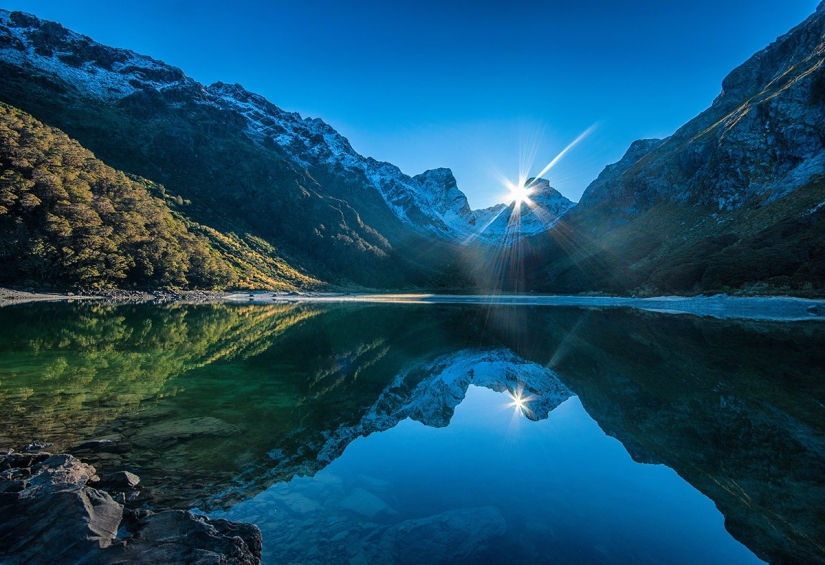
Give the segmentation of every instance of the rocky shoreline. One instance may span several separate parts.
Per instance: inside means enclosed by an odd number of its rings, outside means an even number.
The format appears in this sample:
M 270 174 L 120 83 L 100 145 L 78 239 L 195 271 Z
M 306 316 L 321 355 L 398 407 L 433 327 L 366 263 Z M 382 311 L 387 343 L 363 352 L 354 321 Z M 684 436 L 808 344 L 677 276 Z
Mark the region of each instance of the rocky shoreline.
M 179 291 L 167 290 L 135 291 L 115 289 L 59 294 L 48 294 L 0 288 L 0 307 L 31 302 L 88 300 L 100 304 L 253 304 L 302 303 L 327 304 L 350 303 L 379 304 L 474 304 L 488 306 L 547 306 L 605 308 L 630 308 L 672 314 L 690 314 L 704 317 L 793 321 L 825 318 L 825 300 L 788 296 L 718 295 L 633 297 L 597 295 L 507 295 L 393 294 L 389 293 L 294 291 L 290 292 L 274 291 Z
M 178 563 L 244 565 L 261 564 L 262 538 L 258 526 L 210 518 L 181 510 L 153 511 L 140 504 L 140 478 L 123 470 L 98 478 L 95 468 L 68 454 L 53 454 L 39 450 L 48 445 L 35 442 L 19 453 L 9 449 L 0 451 L 0 559 L 5 565 L 77 562 L 94 565 Z
M 152 303 L 156 304 L 179 303 L 193 304 L 225 302 L 228 294 L 224 292 L 212 291 L 181 291 L 165 290 L 137 291 L 117 289 L 111 289 L 95 291 L 62 292 L 46 293 L 36 292 L 32 289 L 17 290 L 19 289 L 0 288 L 0 307 L 5 306 L 32 302 L 81 301 L 91 301 L 104 304 L 125 304 Z

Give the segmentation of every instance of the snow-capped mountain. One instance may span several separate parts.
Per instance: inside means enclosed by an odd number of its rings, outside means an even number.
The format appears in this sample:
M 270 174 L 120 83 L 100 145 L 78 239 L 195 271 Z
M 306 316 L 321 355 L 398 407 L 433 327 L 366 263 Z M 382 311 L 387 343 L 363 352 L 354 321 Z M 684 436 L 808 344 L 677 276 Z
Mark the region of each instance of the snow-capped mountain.
M 532 236 L 547 230 L 556 224 L 560 218 L 576 205 L 551 187 L 547 179 L 528 179 L 527 184 L 530 190 L 529 199 L 518 203 L 514 202 L 507 206 L 502 206 L 494 216 L 485 224 L 481 224 L 480 236 L 491 241 L 499 240 L 505 237 L 517 239 L 521 237 Z
M 214 110 L 232 118 L 223 119 L 229 126 L 240 128 L 246 136 L 261 147 L 272 149 L 287 157 L 296 167 L 313 173 L 319 169 L 343 176 L 377 192 L 395 216 L 414 230 L 446 239 L 464 240 L 478 233 L 501 208 L 472 211 L 449 169 L 434 169 L 411 178 L 394 165 L 361 155 L 352 148 L 348 140 L 321 119 L 303 118 L 297 113 L 284 111 L 261 96 L 246 90 L 241 86 L 219 82 L 206 86 L 185 75 L 182 70 L 132 51 L 104 46 L 57 23 L 45 21 L 24 13 L 0 10 L 0 60 L 26 72 L 56 77 L 76 90 L 81 96 L 123 109 L 139 108 L 147 120 L 153 118 L 152 109 L 163 105 L 196 106 L 202 111 Z M 490 240 L 500 232 L 488 231 L 480 240 Z M 537 218 L 531 225 L 531 233 L 542 225 Z

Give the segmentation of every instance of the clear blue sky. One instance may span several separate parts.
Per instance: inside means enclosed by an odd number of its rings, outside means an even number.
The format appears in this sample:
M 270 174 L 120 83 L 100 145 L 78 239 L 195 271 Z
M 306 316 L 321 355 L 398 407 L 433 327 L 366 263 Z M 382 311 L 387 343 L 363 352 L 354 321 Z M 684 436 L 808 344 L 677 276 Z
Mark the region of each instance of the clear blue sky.
M 733 68 L 814 12 L 819 0 L 679 0 L 455 1 L 373 1 L 297 0 L 293 2 L 158 0 L 119 3 L 108 0 L 5 0 L 0 5 L 55 20 L 102 43 L 131 49 L 172 64 L 203 83 L 237 82 L 287 110 L 323 119 L 344 134 L 359 153 L 394 163 L 410 175 L 435 167 L 451 167 L 474 209 L 501 201 L 504 191 L 494 173 L 516 179 L 521 155 L 535 153 L 531 174 L 535 174 L 580 133 L 596 123 L 596 129 L 544 176 L 564 194 L 575 201 L 604 166 L 619 159 L 633 139 L 666 136 L 709 105 L 719 92 L 722 78 Z

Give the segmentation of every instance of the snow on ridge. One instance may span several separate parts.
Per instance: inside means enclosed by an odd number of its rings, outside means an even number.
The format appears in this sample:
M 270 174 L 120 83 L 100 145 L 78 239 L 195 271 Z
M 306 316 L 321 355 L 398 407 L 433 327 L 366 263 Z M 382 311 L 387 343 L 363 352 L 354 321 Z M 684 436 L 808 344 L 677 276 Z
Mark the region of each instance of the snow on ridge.
M 303 166 L 309 166 L 313 161 L 338 166 L 348 171 L 359 173 L 377 190 L 393 213 L 407 224 L 417 225 L 410 215 L 417 208 L 420 214 L 429 218 L 431 224 L 424 229 L 447 235 L 451 234 L 451 226 L 429 207 L 416 182 L 393 164 L 360 155 L 353 149 L 348 140 L 320 118 L 302 118 L 299 114 L 285 112 L 259 95 L 250 93 L 238 85 L 228 85 L 217 83 L 207 89 L 215 98 L 215 102 L 221 106 L 230 108 L 243 115 L 247 120 L 247 129 L 252 136 L 261 140 L 267 136 L 281 146 L 295 160 Z M 294 144 L 296 139 L 302 142 L 303 149 L 296 151 Z
M 151 77 L 161 74 L 167 77 L 176 77 L 178 81 L 194 82 L 179 69 L 147 56 L 129 50 L 104 46 L 85 36 L 55 24 L 24 14 L 15 18 L 11 12 L 0 9 L 0 22 L 7 37 L 7 46 L 2 50 L 4 59 L 22 66 L 26 63 L 45 71 L 53 73 L 70 84 L 104 99 L 110 100 L 122 98 L 140 90 L 129 82 L 130 78 L 159 89 L 168 85 L 168 80 L 156 80 Z M 83 60 L 78 57 L 78 52 L 83 50 L 100 53 L 105 52 L 112 58 L 104 65 L 97 64 L 92 60 Z M 44 52 L 38 52 L 34 42 L 39 34 L 51 34 Z
M 442 175 L 434 179 L 427 176 L 433 170 L 411 178 L 393 164 L 362 156 L 353 149 L 348 140 L 320 118 L 302 118 L 298 113 L 284 111 L 260 95 L 248 91 L 240 85 L 219 82 L 206 86 L 185 75 L 181 69 L 129 50 L 105 46 L 60 25 L 25 14 L 0 10 L 0 58 L 23 67 L 29 66 L 57 76 L 83 93 L 113 103 L 141 92 L 184 91 L 188 102 L 210 105 L 220 109 L 233 111 L 245 118 L 248 136 L 260 143 L 271 141 L 280 146 L 294 162 L 304 168 L 320 163 L 359 175 L 378 192 L 392 212 L 403 222 L 416 229 L 449 239 L 477 238 L 484 242 L 501 237 L 497 232 L 480 233 L 480 229 L 490 224 L 491 216 L 502 214 L 500 209 L 470 211 L 465 195 L 457 187 L 449 169 L 435 170 Z M 549 227 L 539 222 L 535 225 L 520 226 L 519 233 L 530 235 Z
M 494 240 L 509 237 L 515 238 L 535 235 L 553 227 L 575 204 L 554 189 L 546 179 L 529 179 L 533 191 L 530 196 L 531 204 L 522 203 L 517 213 L 513 204 L 491 217 L 483 227 L 480 236 Z

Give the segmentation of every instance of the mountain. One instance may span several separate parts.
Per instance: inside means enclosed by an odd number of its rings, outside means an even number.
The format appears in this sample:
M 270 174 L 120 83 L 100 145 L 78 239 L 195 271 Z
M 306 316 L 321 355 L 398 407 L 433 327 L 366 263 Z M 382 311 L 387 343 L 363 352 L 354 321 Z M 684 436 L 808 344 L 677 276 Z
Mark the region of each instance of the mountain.
M 0 99 L 67 133 L 111 167 L 163 184 L 171 195 L 191 202 L 184 211 L 187 218 L 220 232 L 234 234 L 248 244 L 261 240 L 313 277 L 331 282 L 354 282 L 377 287 L 428 286 L 433 279 L 445 279 L 444 269 L 457 264 L 461 243 L 473 238 L 503 207 L 473 212 L 449 169 L 435 169 L 410 178 L 394 165 L 359 155 L 344 137 L 323 121 L 288 112 L 236 84 L 202 85 L 174 67 L 128 50 L 107 47 L 61 26 L 21 12 L 0 11 Z M 492 231 L 479 238 L 481 244 L 499 237 Z
M 730 73 L 723 81 L 722 91 L 710 107 L 666 139 L 637 140 L 619 162 L 606 168 L 584 193 L 578 205 L 553 229 L 552 237 L 533 242 L 545 258 L 533 257 L 537 265 L 536 287 L 553 291 L 607 290 L 613 292 L 713 292 L 745 288 L 753 291 L 819 293 L 825 291 L 825 68 L 825 4 L 821 4 L 811 17 Z
M 740 66 L 724 79 L 722 92 L 708 109 L 664 140 L 637 140 L 618 163 L 606 167 L 575 206 L 540 179 L 533 184 L 532 202 L 472 211 L 449 169 L 434 169 L 410 178 L 394 165 L 359 155 L 342 135 L 322 121 L 287 112 L 236 84 L 201 85 L 176 68 L 134 52 L 107 47 L 55 24 L 20 12 L 0 11 L 0 99 L 65 132 L 110 167 L 164 186 L 167 194 L 179 205 L 178 213 L 206 234 L 221 234 L 237 245 L 256 249 L 260 257 L 276 256 L 292 270 L 314 280 L 376 287 L 466 291 L 475 289 L 569 293 L 592 291 L 647 294 L 743 291 L 816 295 L 825 293 L 825 41 L 825 8 L 822 4 L 810 18 Z
M 342 178 L 319 160 L 328 157 L 330 144 L 318 142 L 328 138 L 332 144 L 346 142 L 322 122 L 300 119 L 235 86 L 218 83 L 207 89 L 175 68 L 128 51 L 104 47 L 59 25 L 17 12 L 0 12 L 0 65 L 4 76 L 0 98 L 76 139 L 109 166 L 162 183 L 173 196 L 192 203 L 186 207 L 186 216 L 219 232 L 237 234 L 245 243 L 260 240 L 324 280 L 347 279 L 369 284 L 382 280 L 390 284 L 406 279 L 384 234 L 392 234 L 396 243 L 406 230 L 376 191 L 367 191 L 357 178 Z M 262 132 L 296 140 L 288 151 Z M 308 171 L 302 164 L 309 159 L 318 159 L 318 166 Z
M 551 228 L 569 211 L 574 207 L 574 203 L 552 188 L 546 179 L 528 179 L 527 184 L 530 188 L 529 201 L 519 202 L 513 202 L 508 206 L 501 206 L 496 213 L 492 208 L 491 220 L 481 228 L 480 238 L 490 241 L 497 241 L 507 238 L 511 240 L 542 233 Z

